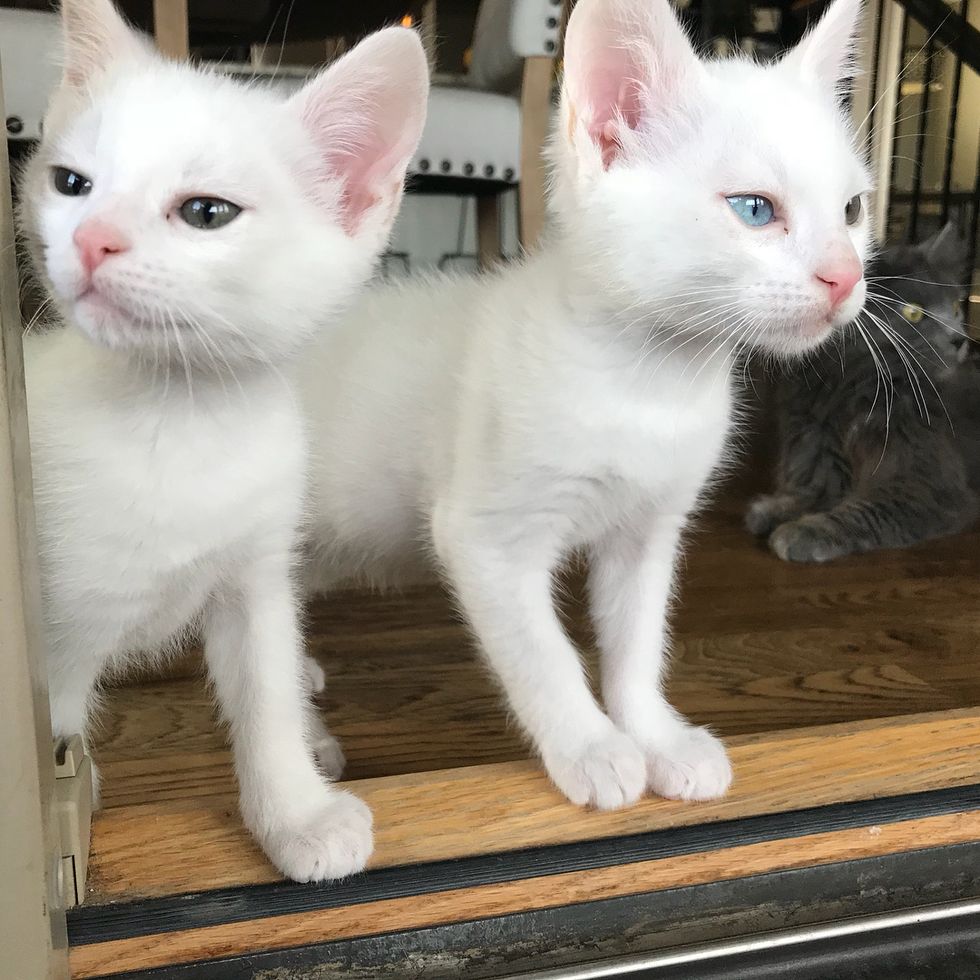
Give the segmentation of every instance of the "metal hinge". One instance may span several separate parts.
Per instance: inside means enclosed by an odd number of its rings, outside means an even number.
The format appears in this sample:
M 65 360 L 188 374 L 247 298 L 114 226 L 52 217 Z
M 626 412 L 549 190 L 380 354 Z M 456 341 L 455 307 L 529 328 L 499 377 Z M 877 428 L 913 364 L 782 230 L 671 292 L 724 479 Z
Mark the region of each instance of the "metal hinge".
M 93 798 L 92 765 L 80 734 L 55 740 L 55 810 L 59 826 L 61 845 L 61 869 L 57 878 L 64 908 L 70 908 L 81 903 L 84 898 L 90 845 Z

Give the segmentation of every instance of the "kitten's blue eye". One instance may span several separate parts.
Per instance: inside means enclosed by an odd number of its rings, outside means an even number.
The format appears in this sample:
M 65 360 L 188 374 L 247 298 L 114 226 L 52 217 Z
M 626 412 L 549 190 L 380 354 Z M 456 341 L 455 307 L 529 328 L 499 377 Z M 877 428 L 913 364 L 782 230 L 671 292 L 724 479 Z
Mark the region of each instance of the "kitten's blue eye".
M 243 208 L 225 199 L 199 197 L 188 199 L 179 207 L 178 212 L 183 220 L 193 228 L 204 230 L 213 230 L 228 224 L 238 216 Z
M 736 214 L 745 224 L 754 227 L 760 227 L 768 224 L 775 219 L 775 211 L 773 203 L 767 198 L 760 195 L 748 194 L 750 195 L 735 195 L 725 198 Z
M 92 183 L 90 179 L 79 173 L 66 168 L 56 166 L 51 169 L 54 188 L 61 194 L 68 196 L 80 196 L 87 195 L 92 189 Z

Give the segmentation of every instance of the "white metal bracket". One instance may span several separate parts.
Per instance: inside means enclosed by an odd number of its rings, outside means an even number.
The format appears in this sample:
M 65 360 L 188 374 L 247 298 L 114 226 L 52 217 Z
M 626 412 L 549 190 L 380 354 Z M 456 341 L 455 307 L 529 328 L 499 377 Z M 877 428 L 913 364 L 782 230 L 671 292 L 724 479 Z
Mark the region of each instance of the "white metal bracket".
M 93 803 L 92 763 L 85 751 L 84 743 L 80 735 L 55 740 L 55 798 L 54 805 L 60 833 L 62 858 L 58 884 L 64 907 L 69 908 L 81 903 L 84 899 L 90 846 Z

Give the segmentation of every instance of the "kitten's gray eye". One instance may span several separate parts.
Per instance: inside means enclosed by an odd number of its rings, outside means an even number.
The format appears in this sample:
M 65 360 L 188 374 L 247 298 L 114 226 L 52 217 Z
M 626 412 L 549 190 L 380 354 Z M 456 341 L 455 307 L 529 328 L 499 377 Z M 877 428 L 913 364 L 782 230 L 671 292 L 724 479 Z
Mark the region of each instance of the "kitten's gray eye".
M 775 218 L 775 209 L 773 203 L 767 198 L 760 195 L 750 194 L 748 195 L 733 195 L 725 198 L 736 214 L 745 224 L 754 227 L 760 227 L 771 223 Z
M 862 215 L 862 200 L 861 195 L 856 195 L 847 202 L 845 209 L 845 218 L 847 226 L 853 226 L 858 222 Z
M 182 204 L 178 210 L 181 217 L 187 224 L 194 228 L 204 230 L 212 230 L 225 226 L 235 219 L 242 211 L 241 207 L 225 199 L 200 197 L 189 199 Z
M 55 166 L 52 170 L 53 185 L 60 194 L 73 197 L 86 195 L 92 191 L 92 183 L 90 179 L 79 173 L 66 168 Z

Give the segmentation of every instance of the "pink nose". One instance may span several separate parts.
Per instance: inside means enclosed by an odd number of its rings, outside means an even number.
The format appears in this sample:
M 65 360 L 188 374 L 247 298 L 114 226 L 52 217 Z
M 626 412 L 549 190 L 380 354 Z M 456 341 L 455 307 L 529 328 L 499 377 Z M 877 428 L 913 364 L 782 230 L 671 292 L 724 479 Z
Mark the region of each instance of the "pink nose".
M 89 219 L 76 228 L 73 238 L 84 268 L 89 275 L 111 255 L 118 254 L 129 249 L 131 243 L 118 228 L 100 219 Z
M 822 282 L 828 287 L 832 309 L 836 310 L 847 298 L 861 279 L 863 274 L 863 269 L 860 261 L 855 254 L 829 264 L 816 272 L 816 278 Z

